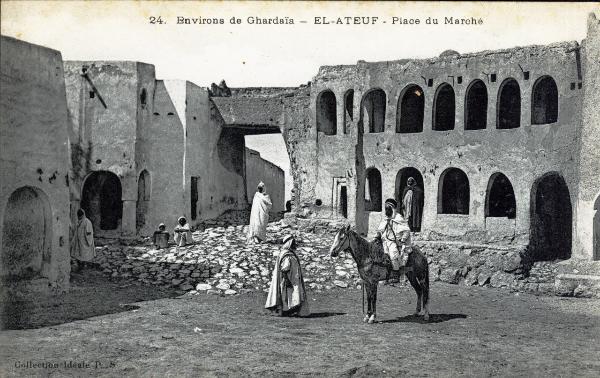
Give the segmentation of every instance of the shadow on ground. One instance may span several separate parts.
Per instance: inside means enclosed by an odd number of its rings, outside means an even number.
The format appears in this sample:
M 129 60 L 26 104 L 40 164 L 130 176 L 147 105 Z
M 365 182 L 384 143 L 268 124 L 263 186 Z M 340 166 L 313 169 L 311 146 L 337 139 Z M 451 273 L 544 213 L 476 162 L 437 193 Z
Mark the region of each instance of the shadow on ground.
M 434 323 L 439 323 L 444 322 L 455 319 L 464 319 L 468 316 L 464 314 L 429 314 L 429 320 L 425 321 L 422 316 L 414 315 L 409 315 L 392 319 L 379 321 L 378 323 L 417 323 L 421 324 Z
M 173 298 L 182 294 L 178 290 L 141 284 L 120 279 L 111 279 L 97 270 L 91 269 L 86 269 L 72 274 L 69 292 L 51 295 L 29 291 L 26 287 L 15 286 L 2 288 L 2 294 L 0 300 L 0 330 L 30 329 L 56 325 L 103 315 L 117 313 L 134 310 L 140 308 L 133 303 L 164 298 Z

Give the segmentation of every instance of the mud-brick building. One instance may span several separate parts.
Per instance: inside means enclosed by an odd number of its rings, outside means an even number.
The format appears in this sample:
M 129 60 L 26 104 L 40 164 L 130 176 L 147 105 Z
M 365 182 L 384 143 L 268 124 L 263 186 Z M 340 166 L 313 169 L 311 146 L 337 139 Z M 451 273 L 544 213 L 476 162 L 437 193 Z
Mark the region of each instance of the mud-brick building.
M 60 52 L 7 37 L 1 36 L 0 41 L 1 74 L 0 79 L 0 198 L 0 232 L 1 242 L 0 265 L 0 277 L 2 281 L 9 280 L 33 279 L 30 283 L 42 287 L 68 285 L 70 268 L 69 237 L 69 210 L 70 166 L 68 136 L 68 120 L 62 59 Z
M 598 20 L 590 15 L 588 37 L 583 43 L 569 42 L 466 54 L 447 51 L 437 58 L 418 60 L 409 59 L 372 63 L 360 61 L 355 66 L 322 66 L 312 83 L 310 97 L 311 137 L 314 141 L 316 168 L 312 194 L 312 210 L 317 214 L 347 216 L 364 234 L 372 234 L 380 220 L 384 200 L 390 196 L 401 200 L 408 177 L 413 177 L 424 192 L 423 217 L 420 229 L 422 238 L 525 245 L 534 259 L 570 258 L 598 259 L 598 230 L 597 209 L 600 190 L 600 144 L 598 114 Z
M 150 234 L 159 223 L 174 224 L 179 216 L 184 216 L 194 225 L 205 219 L 211 219 L 230 209 L 244 209 L 249 206 L 246 191 L 246 150 L 244 144 L 244 131 L 227 125 L 207 90 L 187 81 L 155 79 L 154 66 L 137 62 L 76 62 L 64 61 L 69 113 L 71 121 L 70 135 L 73 163 L 73 184 L 71 188 L 72 212 L 81 206 L 91 219 L 98 236 L 115 237 Z M 273 176 L 278 185 L 283 185 L 283 171 L 270 169 L 267 175 Z M 259 166 L 266 169 L 267 164 L 253 157 L 251 167 L 254 172 Z M 282 200 L 276 209 L 284 208 Z

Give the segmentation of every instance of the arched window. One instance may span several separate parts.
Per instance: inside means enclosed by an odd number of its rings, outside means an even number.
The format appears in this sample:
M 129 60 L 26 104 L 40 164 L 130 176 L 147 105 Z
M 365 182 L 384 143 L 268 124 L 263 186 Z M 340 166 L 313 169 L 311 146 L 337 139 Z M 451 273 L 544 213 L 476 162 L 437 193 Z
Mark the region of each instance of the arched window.
M 365 194 L 364 198 L 365 204 L 365 211 L 375 211 L 380 212 L 382 209 L 382 188 L 381 175 L 379 171 L 375 168 L 370 168 L 366 171 L 365 180 Z
M 466 92 L 465 103 L 465 130 L 477 130 L 486 128 L 488 99 L 487 89 L 483 81 L 477 79 L 470 84 Z
M 354 90 L 350 89 L 344 94 L 344 125 L 343 134 L 347 134 L 350 126 L 353 120 L 353 110 Z
M 334 93 L 330 90 L 326 90 L 318 94 L 316 108 L 316 116 L 317 130 L 326 134 L 327 135 L 335 135 L 337 127 L 337 114 L 336 99 Z
M 414 133 L 423 131 L 424 107 L 424 93 L 421 87 L 417 85 L 409 85 L 403 90 L 398 102 L 396 114 L 396 133 Z
M 375 133 L 384 132 L 385 126 L 386 99 L 386 95 L 384 91 L 380 89 L 375 89 L 368 92 L 364 95 L 361 106 L 361 118 L 363 125 L 368 126 L 369 133 Z
M 572 206 L 568 187 L 561 175 L 555 172 L 550 172 L 537 179 L 532 186 L 530 212 L 530 247 L 531 255 L 534 260 L 553 260 L 558 258 L 566 259 L 571 257 L 572 239 Z
M 140 103 L 143 110 L 146 107 L 147 103 L 147 92 L 145 88 L 143 88 L 140 95 Z
M 521 107 L 521 97 L 519 84 L 513 78 L 507 78 L 501 85 L 499 91 L 497 113 L 497 129 L 511 129 L 520 127 Z
M 489 180 L 486 194 L 485 213 L 485 217 L 506 217 L 510 219 L 514 219 L 516 215 L 516 202 L 513 188 L 508 178 L 503 174 L 498 172 L 492 175 Z
M 449 168 L 444 171 L 440 177 L 438 192 L 438 213 L 443 214 L 459 214 L 468 215 L 469 213 L 470 190 L 467 175 L 461 170 L 457 168 Z
M 447 83 L 443 83 L 438 86 L 434 99 L 433 110 L 433 130 L 440 131 L 444 131 L 453 130 L 455 125 L 455 94 L 452 86 Z
M 557 122 L 558 116 L 558 92 L 557 85 L 551 76 L 543 76 L 538 79 L 533 86 L 532 95 L 531 118 L 531 124 L 548 124 Z

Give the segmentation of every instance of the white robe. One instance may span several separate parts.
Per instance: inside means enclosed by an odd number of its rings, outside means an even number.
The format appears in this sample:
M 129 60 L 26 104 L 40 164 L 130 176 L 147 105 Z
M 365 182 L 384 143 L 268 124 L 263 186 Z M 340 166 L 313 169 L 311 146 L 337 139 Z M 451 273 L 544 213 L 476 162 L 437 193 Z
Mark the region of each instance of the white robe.
M 93 234 L 93 227 L 91 221 L 85 215 L 82 219 L 78 220 L 77 228 L 76 228 L 73 239 L 71 241 L 71 253 L 72 257 L 80 261 L 88 262 L 93 260 L 96 254 L 95 251 L 95 246 Z
M 274 269 L 265 308 L 275 310 L 275 309 L 283 311 L 296 310 L 299 316 L 308 316 L 310 312 L 305 289 L 300 263 L 296 255 L 287 249 L 283 249 L 278 256 Z M 285 281 L 284 277 L 288 278 Z
M 393 219 L 389 219 L 385 216 L 380 223 L 378 229 L 382 236 L 382 240 L 384 251 L 391 258 L 394 269 L 398 269 L 403 263 L 402 259 L 406 256 L 401 256 L 401 252 L 398 247 L 398 243 L 407 246 L 411 246 L 411 239 L 410 228 L 409 228 L 406 220 L 400 214 L 396 214 Z
M 261 240 L 266 240 L 266 229 L 269 218 L 269 213 L 272 207 L 272 204 L 269 195 L 258 192 L 256 192 L 253 198 L 250 219 L 250 223 L 248 231 L 248 240 L 256 236 Z

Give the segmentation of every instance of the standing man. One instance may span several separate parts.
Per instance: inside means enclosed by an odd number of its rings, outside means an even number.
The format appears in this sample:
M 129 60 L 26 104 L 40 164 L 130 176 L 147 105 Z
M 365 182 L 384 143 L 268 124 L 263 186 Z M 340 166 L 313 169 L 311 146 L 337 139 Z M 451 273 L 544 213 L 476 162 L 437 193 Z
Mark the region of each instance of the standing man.
M 416 180 L 413 177 L 409 177 L 407 181 L 408 186 L 405 190 L 402 201 L 403 205 L 404 216 L 407 221 L 411 231 L 416 232 L 420 231 L 422 218 L 423 200 L 423 190 L 417 186 Z
M 284 244 L 277 257 L 277 260 L 272 275 L 272 279 L 265 307 L 281 316 L 287 315 L 308 316 L 310 313 L 299 259 L 295 252 L 296 248 L 296 243 L 293 235 L 288 235 L 283 240 Z
M 78 209 L 77 214 L 78 221 L 71 243 L 71 255 L 75 260 L 78 265 L 85 266 L 91 262 L 95 256 L 95 246 L 93 232 L 93 227 L 91 221 L 86 217 L 83 209 Z
M 264 183 L 260 182 L 257 187 L 257 191 L 254 196 L 252 203 L 248 233 L 248 242 L 260 243 L 262 241 L 266 240 L 266 230 L 269 218 L 269 213 L 272 207 L 272 203 L 269 196 L 266 192 Z
M 396 211 L 397 203 L 394 199 L 387 199 L 385 202 L 385 215 L 380 224 L 377 231 L 377 238 L 381 238 L 383 246 L 384 252 L 390 257 L 393 269 L 393 277 L 400 276 L 400 269 L 405 266 L 410 252 L 411 242 L 411 238 L 410 229 L 405 219 Z

